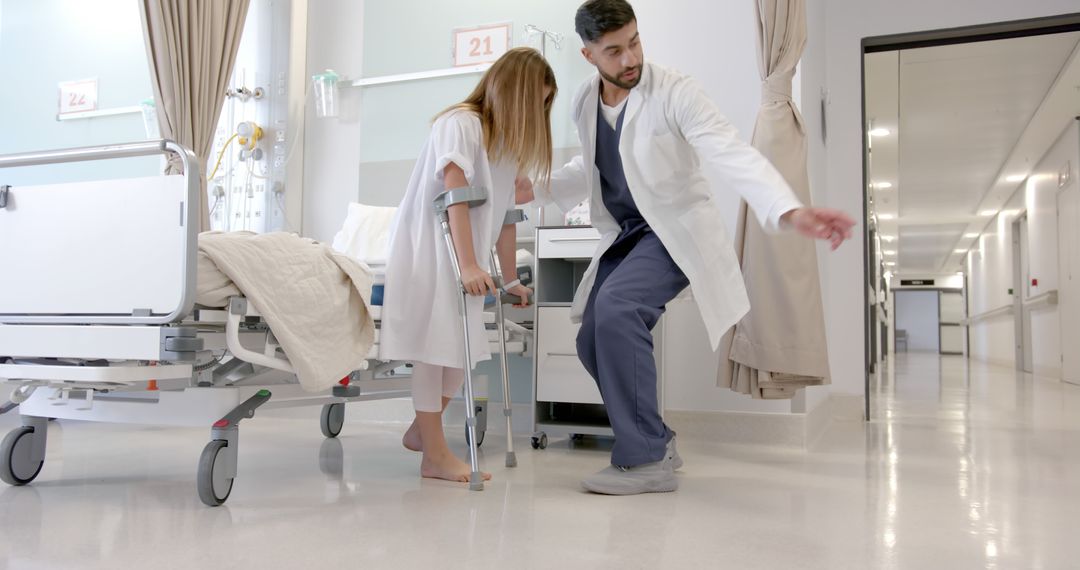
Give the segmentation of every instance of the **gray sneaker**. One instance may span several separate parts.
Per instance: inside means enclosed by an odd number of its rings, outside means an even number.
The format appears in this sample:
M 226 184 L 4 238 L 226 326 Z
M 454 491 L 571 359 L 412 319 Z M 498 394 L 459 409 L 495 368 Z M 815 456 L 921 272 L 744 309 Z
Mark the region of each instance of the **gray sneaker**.
M 621 467 L 612 465 L 584 479 L 582 484 L 585 489 L 594 493 L 609 495 L 632 495 L 645 493 L 666 492 L 675 491 L 678 487 L 678 481 L 673 471 L 670 457 L 661 461 L 632 467 Z
M 675 437 L 674 434 L 667 444 L 667 452 L 666 459 L 671 462 L 671 467 L 673 471 L 681 469 L 684 463 L 677 450 Z

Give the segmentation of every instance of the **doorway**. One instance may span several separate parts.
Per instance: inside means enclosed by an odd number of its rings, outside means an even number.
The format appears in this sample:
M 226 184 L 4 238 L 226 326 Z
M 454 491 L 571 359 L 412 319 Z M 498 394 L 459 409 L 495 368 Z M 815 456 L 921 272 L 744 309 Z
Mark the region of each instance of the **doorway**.
M 886 280 L 901 274 L 954 276 L 971 283 L 971 260 L 1009 231 L 1019 240 L 1027 222 L 1017 219 L 1016 192 L 1026 181 L 1024 159 L 1046 151 L 1031 150 L 1028 129 L 1058 87 L 1057 79 L 1080 60 L 1080 13 L 1062 16 L 863 39 L 863 117 L 864 227 L 875 233 L 864 235 L 866 306 L 875 308 L 876 271 L 883 266 Z M 1010 355 L 1010 345 L 1018 345 L 1017 368 L 1032 369 L 1030 312 L 1023 307 L 1025 285 L 1031 285 L 1023 269 L 1004 266 L 991 285 L 992 293 L 972 297 L 970 315 L 964 294 L 937 293 L 937 352 L 967 355 L 972 339 L 968 325 L 978 322 L 977 345 L 982 354 Z M 879 349 L 880 322 L 872 308 L 865 321 L 866 415 L 870 417 L 871 378 L 885 352 Z M 896 330 L 902 330 L 899 307 L 893 317 Z M 1053 137 L 1070 117 L 1062 116 Z M 1017 321 L 1015 332 L 1009 314 Z M 1007 237 L 1000 248 L 1009 248 Z

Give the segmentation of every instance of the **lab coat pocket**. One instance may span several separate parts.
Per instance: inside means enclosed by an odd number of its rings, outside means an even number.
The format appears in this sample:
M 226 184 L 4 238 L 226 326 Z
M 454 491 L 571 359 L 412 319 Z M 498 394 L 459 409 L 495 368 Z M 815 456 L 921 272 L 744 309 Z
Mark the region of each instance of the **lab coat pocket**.
M 676 136 L 669 131 L 665 133 L 652 133 L 637 146 L 635 154 L 635 163 L 639 166 L 644 179 L 655 191 L 666 187 L 665 183 L 676 178 L 680 168 L 679 149 L 679 142 Z
M 730 246 L 724 238 L 725 234 L 724 223 L 711 198 L 704 201 L 689 205 L 687 210 L 678 216 L 680 224 L 688 236 L 689 241 L 700 257 L 705 268 L 711 268 L 720 261 L 724 253 L 723 248 Z

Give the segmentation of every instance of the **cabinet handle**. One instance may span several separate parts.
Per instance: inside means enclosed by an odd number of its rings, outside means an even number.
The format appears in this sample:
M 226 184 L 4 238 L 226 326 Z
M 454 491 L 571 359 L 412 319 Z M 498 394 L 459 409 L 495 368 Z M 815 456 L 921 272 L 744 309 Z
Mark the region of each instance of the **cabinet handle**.
M 578 358 L 578 354 L 574 353 L 549 352 L 546 354 L 550 357 L 565 357 Z

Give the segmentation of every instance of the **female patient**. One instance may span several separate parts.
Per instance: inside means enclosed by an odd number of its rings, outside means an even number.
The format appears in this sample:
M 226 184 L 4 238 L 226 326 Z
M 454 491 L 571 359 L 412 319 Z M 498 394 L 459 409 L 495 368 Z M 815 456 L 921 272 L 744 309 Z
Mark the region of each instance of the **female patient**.
M 515 267 L 515 226 L 502 226 L 506 212 L 514 207 L 515 179 L 520 175 L 546 180 L 550 177 L 552 154 L 550 112 L 557 88 L 553 72 L 539 52 L 529 48 L 513 48 L 492 65 L 466 100 L 442 112 L 435 120 L 394 221 L 386 277 L 381 336 L 381 358 L 414 362 L 412 388 L 416 418 L 402 439 L 406 449 L 423 452 L 421 476 L 467 483 L 471 467 L 450 451 L 443 432 L 442 412 L 464 381 L 463 335 L 457 300 L 462 285 L 468 293 L 468 325 L 474 362 L 491 358 L 482 319 L 483 297 L 488 291 L 497 295 L 489 267 L 490 249 L 495 243 L 501 267 L 510 270 Z M 444 191 L 464 187 L 486 188 L 489 199 L 482 207 L 452 206 L 449 211 L 451 232 L 462 274 L 462 284 L 455 280 L 449 256 L 433 207 L 433 199 Z M 526 301 L 531 291 L 514 281 L 506 290 Z

